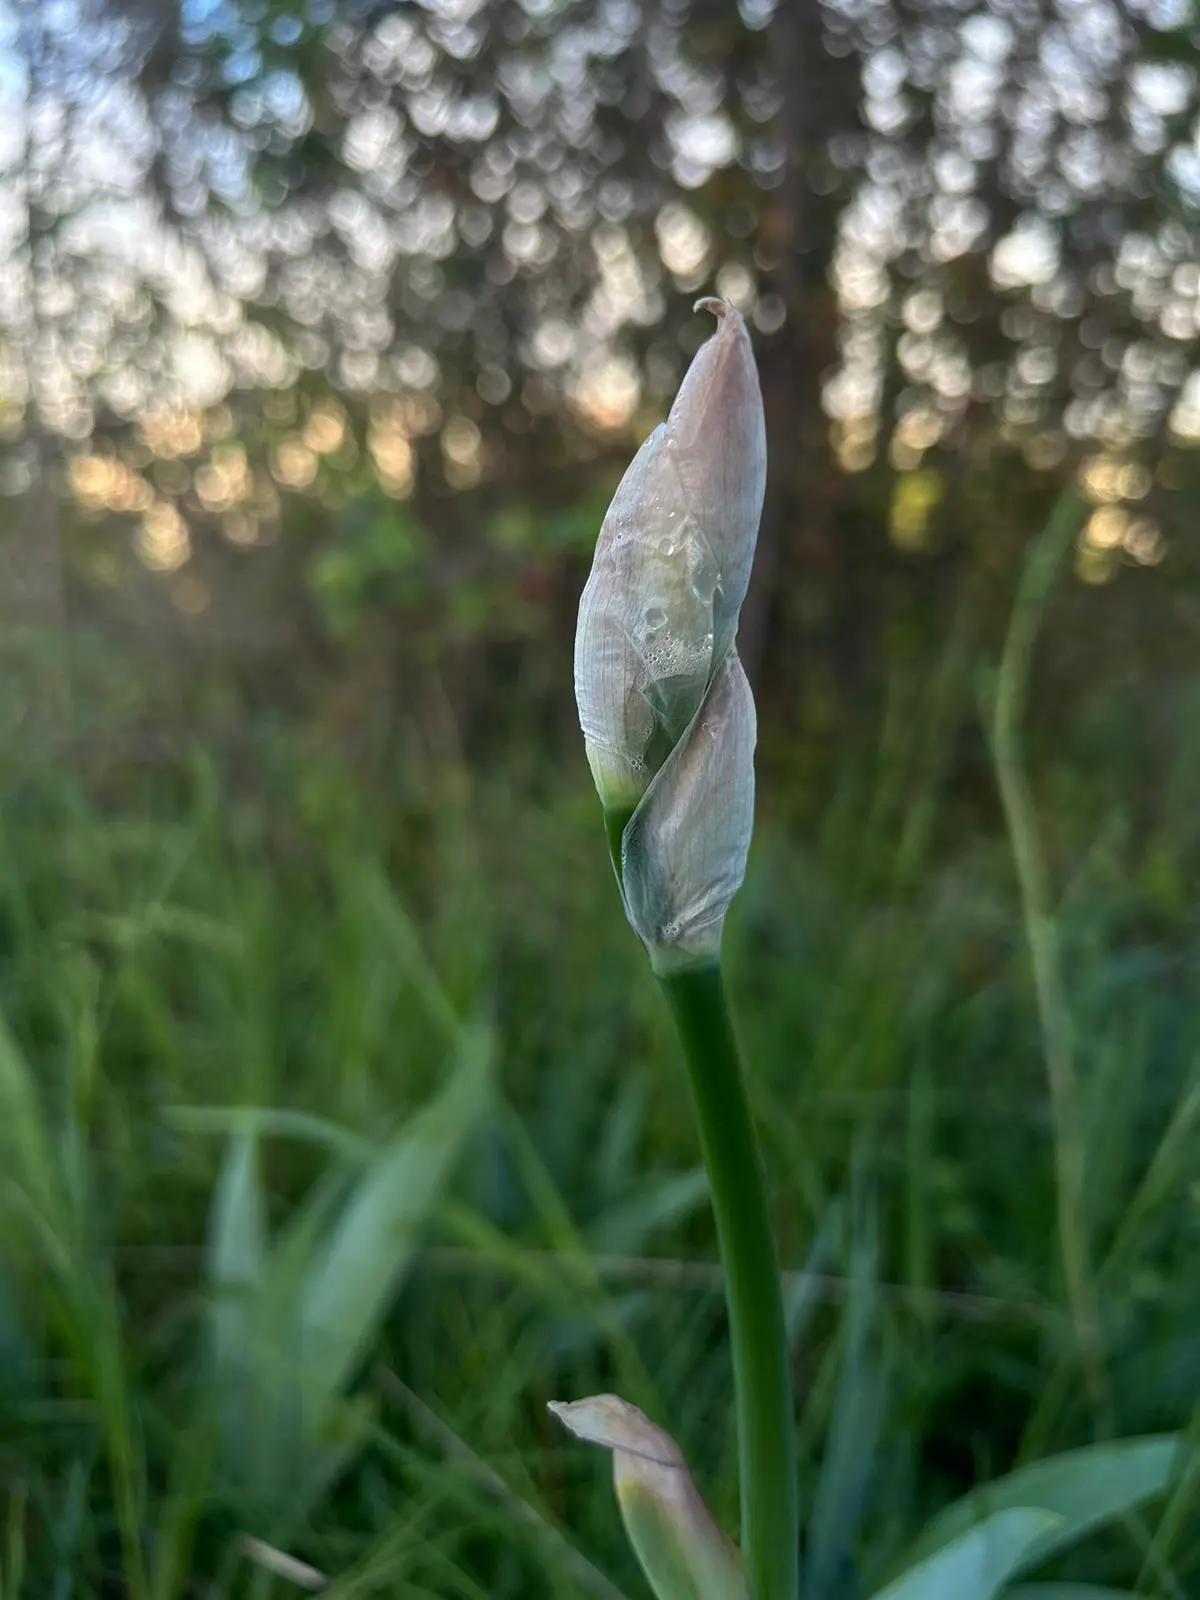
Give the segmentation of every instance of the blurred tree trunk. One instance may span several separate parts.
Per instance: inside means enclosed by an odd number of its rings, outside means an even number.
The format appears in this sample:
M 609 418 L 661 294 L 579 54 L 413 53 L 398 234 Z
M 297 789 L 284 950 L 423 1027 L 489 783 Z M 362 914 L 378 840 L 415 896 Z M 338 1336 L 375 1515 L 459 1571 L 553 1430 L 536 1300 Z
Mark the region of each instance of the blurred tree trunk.
M 783 182 L 770 195 L 760 220 L 759 249 L 767 269 L 765 289 L 780 298 L 784 319 L 780 330 L 765 343 L 762 363 L 769 460 L 767 493 L 754 578 L 742 617 L 740 647 L 753 677 L 769 653 L 776 689 L 807 700 L 825 674 L 856 676 L 859 664 L 845 582 L 854 565 L 837 539 L 836 512 L 843 480 L 830 459 L 827 422 L 822 407 L 822 375 L 835 361 L 836 310 L 828 280 L 828 248 L 835 234 L 831 211 L 839 202 L 819 195 L 812 176 L 826 165 L 829 140 L 839 130 L 856 125 L 858 86 L 855 62 L 831 58 L 823 44 L 820 0 L 796 0 L 778 7 L 772 22 L 769 55 L 777 75 L 782 104 L 775 125 L 786 152 Z

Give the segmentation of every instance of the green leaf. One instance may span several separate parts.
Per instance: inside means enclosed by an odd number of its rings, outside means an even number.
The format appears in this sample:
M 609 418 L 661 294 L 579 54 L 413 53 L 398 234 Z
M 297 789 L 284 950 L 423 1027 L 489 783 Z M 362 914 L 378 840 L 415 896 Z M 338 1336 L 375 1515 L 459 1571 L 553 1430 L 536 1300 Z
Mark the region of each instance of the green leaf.
M 225 1462 L 233 1464 L 233 1477 L 251 1464 L 255 1447 L 267 1442 L 258 1408 L 270 1383 L 271 1357 L 264 1338 L 264 1280 L 268 1257 L 266 1205 L 259 1172 L 258 1142 L 252 1123 L 230 1135 L 209 1211 L 206 1267 L 209 1298 L 207 1325 L 210 1371 L 219 1446 Z
M 258 1168 L 257 1138 L 251 1127 L 234 1134 L 229 1141 L 214 1194 L 209 1219 L 207 1270 L 213 1296 L 210 1318 L 210 1341 L 215 1368 L 229 1377 L 245 1368 L 254 1348 L 253 1324 L 258 1312 L 267 1249 L 265 1203 Z
M 490 1038 L 483 1030 L 463 1031 L 460 1060 L 447 1088 L 382 1149 L 348 1135 L 323 1141 L 344 1151 L 268 1245 L 264 1197 L 258 1171 L 258 1145 L 265 1132 L 296 1132 L 265 1119 L 257 1107 L 220 1113 L 235 1122 L 210 1213 L 208 1271 L 213 1301 L 209 1324 L 215 1411 L 221 1425 L 220 1479 L 257 1516 L 297 1522 L 362 1446 L 375 1419 L 371 1398 L 345 1393 L 413 1258 L 419 1234 L 435 1205 L 465 1139 L 486 1103 L 490 1078 Z
M 951 1540 L 926 1559 L 909 1568 L 875 1596 L 873 1600 L 990 1600 L 1000 1592 L 1008 1578 L 1024 1563 L 1031 1548 L 1049 1535 L 1059 1520 L 1053 1513 L 1027 1506 L 999 1511 L 985 1522 Z
M 853 1251 L 852 1287 L 843 1322 L 844 1348 L 841 1371 L 809 1525 L 806 1593 L 814 1600 L 832 1600 L 846 1593 L 853 1568 L 854 1541 L 862 1520 L 886 1410 L 887 1376 L 874 1333 L 878 1306 L 877 1247 L 872 1222 L 867 1218 Z
M 335 1399 L 327 1395 L 323 1410 L 301 1402 L 308 1358 L 301 1334 L 301 1309 L 306 1289 L 351 1186 L 352 1176 L 340 1165 L 324 1173 L 276 1236 L 267 1264 L 259 1315 L 255 1328 L 253 1388 L 238 1427 L 228 1436 L 231 1449 L 228 1463 L 236 1480 L 268 1488 L 268 1494 L 295 1493 L 294 1482 L 310 1471 L 309 1457 L 315 1449 L 321 1455 L 331 1433 L 341 1439 L 346 1430 L 345 1418 L 334 1416 Z
M 59 1221 L 59 1197 L 49 1132 L 42 1111 L 34 1074 L 4 1019 L 0 1016 L 0 1153 L 4 1154 L 5 1177 L 21 1186 L 43 1225 L 49 1228 Z
M 1111 1520 L 1126 1514 L 1159 1493 L 1169 1484 L 1179 1458 L 1179 1441 L 1176 1435 L 1157 1435 L 1114 1443 L 1093 1445 L 1025 1466 L 955 1502 L 929 1524 L 910 1552 L 908 1562 L 919 1561 L 994 1514 L 1013 1507 L 1038 1507 L 1055 1514 L 1057 1524 L 1032 1547 L 1022 1565 L 1031 1568 Z
M 208 1327 L 214 1412 L 219 1424 L 218 1478 L 223 1489 L 251 1507 L 255 1516 L 275 1517 L 283 1506 L 300 1506 L 299 1484 L 312 1470 L 309 1459 L 315 1448 L 310 1432 L 330 1420 L 305 1416 L 299 1401 L 302 1366 L 298 1334 L 299 1304 L 316 1255 L 348 1187 L 345 1172 L 336 1169 L 324 1175 L 270 1245 L 266 1233 L 265 1200 L 258 1172 L 257 1127 L 249 1116 L 242 1132 L 229 1142 L 210 1212 L 208 1263 L 210 1306 Z
M 418 1242 L 467 1139 L 487 1105 L 490 1089 L 491 1037 L 482 1027 L 463 1031 L 460 1061 L 447 1088 L 409 1122 L 402 1132 L 380 1152 L 360 1180 L 318 1256 L 305 1285 L 300 1312 L 306 1411 L 319 1418 L 331 1398 L 346 1386 L 372 1340 L 413 1260 Z
M 376 1151 L 372 1142 L 329 1119 L 306 1111 L 244 1105 L 218 1106 L 197 1106 L 181 1105 L 167 1108 L 165 1115 L 173 1125 L 187 1132 L 203 1134 L 234 1134 L 253 1133 L 262 1138 L 291 1138 L 327 1147 L 332 1153 L 343 1156 L 353 1164 L 364 1165 Z
M 1136 1600 L 1131 1591 L 1087 1584 L 1065 1583 L 1025 1584 L 1005 1591 L 1004 1600 Z
M 632 1195 L 610 1207 L 588 1226 L 585 1236 L 590 1249 L 597 1254 L 635 1254 L 642 1250 L 647 1239 L 660 1229 L 678 1224 L 709 1199 L 709 1182 L 706 1170 L 702 1167 L 647 1182 L 637 1187 Z

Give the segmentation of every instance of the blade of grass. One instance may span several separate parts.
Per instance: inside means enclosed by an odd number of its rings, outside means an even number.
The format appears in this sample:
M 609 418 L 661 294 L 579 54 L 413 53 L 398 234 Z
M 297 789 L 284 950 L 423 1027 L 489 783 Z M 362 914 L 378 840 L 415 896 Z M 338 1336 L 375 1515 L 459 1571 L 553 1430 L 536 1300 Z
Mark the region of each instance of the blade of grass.
M 217 1367 L 233 1372 L 242 1367 L 254 1346 L 253 1320 L 264 1277 L 267 1249 L 266 1202 L 259 1174 L 257 1137 L 251 1128 L 231 1136 L 223 1161 L 210 1212 L 207 1273 L 214 1296 L 210 1317 L 212 1352 Z
M 45 1120 L 33 1073 L 4 1018 L 0 1015 L 0 1147 L 8 1152 L 6 1164 L 9 1178 L 20 1185 L 47 1228 L 60 1235 L 62 1226 L 60 1185 L 52 1156 L 52 1142 Z
M 862 1236 L 854 1241 L 852 1287 L 843 1318 L 844 1346 L 841 1371 L 824 1447 L 807 1537 L 806 1600 L 838 1600 L 852 1587 L 854 1544 L 860 1525 L 886 1415 L 887 1373 L 877 1347 L 874 1328 L 878 1311 L 877 1276 L 878 1246 L 869 1220 Z
M 1185 1439 L 1190 1447 L 1184 1455 L 1184 1459 L 1152 1540 L 1146 1550 L 1134 1589 L 1141 1594 L 1155 1578 L 1164 1592 L 1174 1595 L 1181 1592 L 1170 1577 L 1169 1564 L 1172 1552 L 1186 1529 L 1200 1525 L 1200 1409 L 1196 1410 Z
M 998 1512 L 981 1525 L 957 1536 L 876 1594 L 873 1600 L 967 1600 L 992 1600 L 1018 1568 L 1036 1542 L 1047 1535 L 1057 1520 L 1052 1512 L 1026 1507 L 1017 1507 Z
M 210 1499 L 214 1463 L 218 1446 L 218 1429 L 207 1416 L 201 1415 L 196 1424 L 180 1431 L 173 1443 L 172 1475 L 154 1531 L 150 1585 L 151 1600 L 185 1600 L 192 1586 L 191 1562 L 197 1536 Z
M 502 1505 L 512 1519 L 529 1530 L 571 1577 L 581 1590 L 601 1600 L 625 1600 L 625 1596 L 547 1519 L 528 1501 L 515 1494 L 502 1477 L 484 1461 L 427 1405 L 393 1373 L 382 1369 L 377 1376 L 382 1388 L 443 1451 L 448 1458 Z
M 372 1142 L 326 1117 L 300 1110 L 247 1105 L 215 1106 L 179 1106 L 166 1107 L 165 1117 L 181 1130 L 205 1134 L 255 1134 L 259 1137 L 289 1138 L 322 1146 L 355 1165 L 364 1166 L 377 1149 Z
M 1090 1241 L 1085 1206 L 1085 1149 L 1071 1020 L 1066 994 L 1060 943 L 1035 805 L 1026 774 L 1021 737 L 1033 652 L 1055 581 L 1083 523 L 1087 508 L 1077 489 L 1065 490 L 1029 554 L 1015 602 L 997 674 L 990 729 L 994 765 L 1016 871 L 1025 937 L 1029 953 L 1053 1120 L 1058 1236 L 1067 1295 L 1091 1401 L 1101 1432 L 1110 1431 L 1111 1411 L 1098 1308 L 1090 1263 Z
M 1183 1459 L 1182 1444 L 1176 1435 L 1161 1435 L 1088 1446 L 1018 1468 L 1013 1472 L 966 1495 L 935 1517 L 918 1539 L 907 1560 L 915 1563 L 999 1512 L 1032 1505 L 1054 1513 L 1055 1525 L 1031 1545 L 1023 1567 L 1044 1561 L 1105 1524 L 1123 1518 L 1163 1491 L 1171 1482 Z
M 28 1496 L 27 1485 L 23 1479 L 18 1479 L 10 1485 L 6 1520 L 3 1591 L 3 1600 L 20 1600 L 24 1584 L 26 1549 L 26 1512 Z
M 552 1176 L 523 1123 L 510 1106 L 503 1107 L 500 1118 L 520 1176 L 538 1219 L 548 1234 L 560 1263 L 570 1272 L 579 1293 L 584 1295 L 607 1339 L 618 1364 L 621 1389 L 644 1409 L 655 1404 L 657 1390 L 595 1267 L 591 1251 L 581 1235 Z
M 305 1366 L 306 1410 L 314 1420 L 322 1417 L 330 1399 L 348 1383 L 412 1262 L 420 1236 L 432 1216 L 453 1167 L 489 1102 L 491 1090 L 492 1039 L 489 1029 L 478 1025 L 462 1029 L 459 1059 L 450 1083 L 435 1100 L 416 1114 L 362 1177 L 311 1271 L 300 1305 L 300 1331 Z

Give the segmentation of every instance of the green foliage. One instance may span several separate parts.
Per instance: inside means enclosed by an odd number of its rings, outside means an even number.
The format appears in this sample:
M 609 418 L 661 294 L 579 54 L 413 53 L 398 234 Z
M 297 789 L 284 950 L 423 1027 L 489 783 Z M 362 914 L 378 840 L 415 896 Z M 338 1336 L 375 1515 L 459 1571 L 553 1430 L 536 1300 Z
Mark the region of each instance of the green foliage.
M 407 507 L 369 494 L 343 521 L 337 541 L 319 551 L 311 560 L 310 581 L 330 630 L 339 640 L 346 640 L 368 612 L 401 607 L 427 598 L 429 578 L 429 533 Z
M 1175 1437 L 1160 1437 L 1096 1445 L 1028 1465 L 974 1492 L 942 1513 L 923 1533 L 909 1559 L 920 1561 L 961 1537 L 974 1524 L 985 1525 L 1003 1512 L 1031 1506 L 1053 1513 L 1054 1523 L 1025 1549 L 1020 1566 L 1040 1564 L 1111 1519 L 1127 1515 L 1149 1500 L 1163 1493 L 1182 1466 L 1180 1444 Z
M 961 1534 L 880 1591 L 874 1600 L 956 1600 L 969 1595 L 975 1600 L 993 1600 L 1031 1549 L 1054 1529 L 1056 1519 L 1052 1513 L 1025 1507 L 999 1512 L 980 1525 Z
M 265 1236 L 266 1201 L 259 1172 L 257 1133 L 246 1115 L 229 1141 L 210 1216 L 208 1262 L 212 1404 L 219 1421 L 218 1469 L 227 1492 L 262 1525 L 290 1527 L 300 1520 L 364 1443 L 373 1419 L 372 1407 L 347 1394 L 412 1263 L 418 1244 L 464 1145 L 487 1106 L 491 1045 L 486 1031 L 464 1030 L 456 1073 L 441 1094 L 381 1148 L 326 1172 L 271 1244 Z
M 1086 1584 L 1049 1584 L 1019 1585 L 1009 1591 L 1010 1600 L 1128 1600 L 1131 1592 Z
M 991 1596 L 1016 1574 L 1041 1565 L 1110 1521 L 1129 1517 L 1147 1501 L 1162 1494 L 1181 1467 L 1183 1454 L 1178 1438 L 1157 1438 L 1094 1446 L 1029 1465 L 965 1497 L 934 1519 L 911 1550 L 904 1570 L 875 1600 L 915 1600 L 918 1596 L 965 1593 Z M 1047 1585 L 1047 1594 L 1060 1593 L 1060 1585 Z M 1064 1596 L 1077 1592 L 1075 1586 L 1063 1585 Z M 1017 1592 L 1037 1595 L 1039 1585 Z
M 850 1246 L 851 1282 L 839 1331 L 840 1370 L 824 1441 L 807 1531 L 804 1588 L 805 1600 L 834 1600 L 854 1588 L 855 1555 L 872 1479 L 878 1467 L 878 1453 L 886 1414 L 887 1372 L 875 1329 L 879 1312 L 877 1239 L 863 1227 Z
M 737 1526 L 730 1374 L 713 1235 L 668 1019 L 620 916 L 582 761 L 552 770 L 534 719 L 497 768 L 414 761 L 404 743 L 353 768 L 322 742 L 254 724 L 253 766 L 225 751 L 145 765 L 110 740 L 100 759 L 8 764 L 0 780 L 0 1561 L 5 1594 L 177 1600 L 207 1585 L 234 1599 L 291 1593 L 240 1540 L 249 1533 L 337 1579 L 331 1593 L 629 1599 L 643 1591 L 613 1503 L 606 1462 L 546 1428 L 546 1399 L 615 1390 L 669 1421 L 721 1527 Z M 1081 1101 L 1085 1217 L 1107 1383 L 1106 1413 L 1087 1391 L 1055 1230 L 1055 1143 L 1018 895 L 998 809 L 956 775 L 954 751 L 979 723 L 960 655 L 902 683 L 881 744 L 854 748 L 803 835 L 788 751 L 768 746 L 760 834 L 730 934 L 730 988 L 770 1175 L 795 1345 L 806 1585 L 833 1600 L 860 1600 L 999 1511 L 1043 1508 L 1064 1518 L 1058 1544 L 1031 1545 L 1012 1575 L 1030 1590 L 1089 1584 L 1180 1600 L 1200 1573 L 1195 1472 L 1171 1473 L 1169 1431 L 1192 1423 L 1200 1307 L 1193 1183 L 1200 1025 L 1186 981 L 1198 951 L 1184 880 L 1194 876 L 1196 738 L 1185 719 L 1161 749 L 1132 738 L 1122 705 L 1049 748 L 1034 729 L 1024 752 L 1042 834 Z M 336 1347 L 313 1400 L 336 1431 L 316 1438 L 287 1407 L 299 1388 L 298 1342 L 327 1326 L 318 1302 L 336 1310 Z M 463 1087 L 438 1157 L 426 1146 L 421 1201 L 407 1152 L 451 1084 Z M 462 1019 L 490 1018 L 495 1087 L 480 1114 L 487 1040 Z M 117 703 L 154 705 L 152 674 Z M 329 1252 L 363 1227 L 364 1255 Z

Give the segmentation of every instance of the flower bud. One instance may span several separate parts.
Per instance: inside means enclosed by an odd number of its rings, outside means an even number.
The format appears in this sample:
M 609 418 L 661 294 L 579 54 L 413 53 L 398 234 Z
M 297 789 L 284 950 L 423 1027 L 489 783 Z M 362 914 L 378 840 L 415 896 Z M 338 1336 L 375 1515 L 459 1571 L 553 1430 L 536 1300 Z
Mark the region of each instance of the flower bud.
M 703 300 L 719 319 L 716 332 L 698 351 L 666 420 L 642 445 L 621 482 L 600 530 L 593 565 L 581 599 L 575 653 L 575 688 L 587 755 L 605 811 L 627 913 L 659 971 L 717 956 L 725 911 L 742 880 L 752 827 L 755 720 L 752 695 L 734 649 L 739 614 L 748 586 L 765 486 L 765 426 L 756 369 L 744 321 L 724 300 Z
M 611 811 L 632 810 L 695 716 L 711 681 L 732 645 L 750 574 L 765 485 L 765 430 L 757 372 L 742 316 L 721 300 L 698 302 L 719 317 L 717 330 L 696 355 L 666 420 L 643 444 L 623 478 L 602 524 L 591 572 L 581 599 L 575 651 L 575 687 L 587 754 L 603 805 Z
M 743 880 L 753 824 L 756 719 L 752 692 L 736 652 L 728 654 L 709 690 L 688 736 L 676 745 L 625 830 L 622 843 L 622 885 L 628 919 L 647 946 L 656 971 L 718 958 L 725 913 Z
M 658 1600 L 749 1600 L 737 1550 L 715 1524 L 697 1489 L 677 1444 L 634 1406 L 611 1394 L 569 1403 L 551 1402 L 549 1408 L 576 1437 L 613 1451 L 614 1485 L 629 1540 Z

